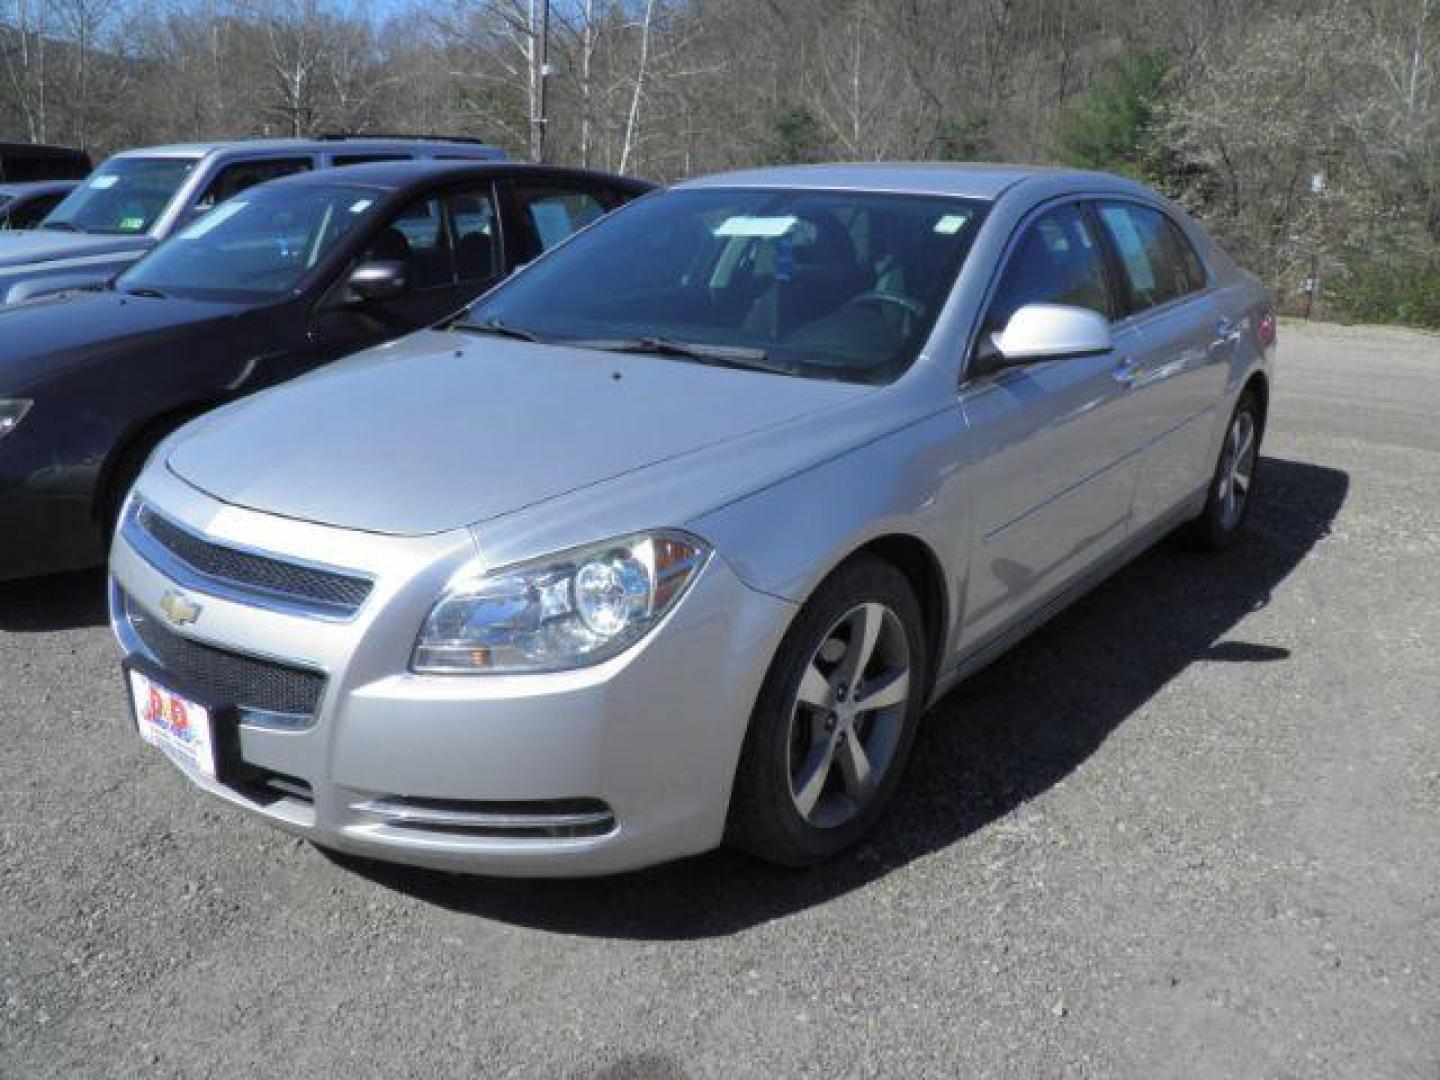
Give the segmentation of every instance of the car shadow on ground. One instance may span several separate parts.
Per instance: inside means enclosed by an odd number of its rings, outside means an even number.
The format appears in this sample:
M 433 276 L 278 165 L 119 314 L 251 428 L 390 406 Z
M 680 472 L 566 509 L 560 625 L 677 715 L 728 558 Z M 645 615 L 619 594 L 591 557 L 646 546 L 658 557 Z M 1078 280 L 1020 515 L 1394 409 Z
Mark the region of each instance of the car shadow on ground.
M 52 632 L 103 625 L 107 620 L 106 576 L 102 569 L 84 571 L 0 584 L 0 631 L 16 633 Z
M 1268 604 L 1272 592 L 1328 533 L 1350 487 L 1347 473 L 1310 464 L 1266 457 L 1259 475 L 1263 487 L 1242 540 L 1221 556 L 1192 552 L 1175 543 L 1162 543 L 944 698 L 930 713 L 896 804 L 869 841 L 856 851 L 809 871 L 785 871 L 724 851 L 632 874 L 585 880 L 508 880 L 436 873 L 336 856 L 337 861 L 380 885 L 456 911 L 554 932 L 638 939 L 689 939 L 723 935 L 810 907 L 860 887 L 923 855 L 953 845 L 1056 784 L 1086 760 L 1118 726 L 1192 663 L 1284 662 L 1290 654 L 1284 646 L 1227 637 L 1240 619 Z

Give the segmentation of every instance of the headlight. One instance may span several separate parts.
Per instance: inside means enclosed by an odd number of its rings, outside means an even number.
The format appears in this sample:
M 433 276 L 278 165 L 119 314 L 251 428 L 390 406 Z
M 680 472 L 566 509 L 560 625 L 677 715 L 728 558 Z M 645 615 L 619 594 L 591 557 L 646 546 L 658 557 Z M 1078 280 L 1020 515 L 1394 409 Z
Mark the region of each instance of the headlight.
M 412 670 L 430 674 L 495 674 L 560 671 L 595 664 L 618 654 L 642 638 L 678 601 L 709 557 L 709 547 L 697 538 L 683 533 L 667 531 L 629 536 L 500 570 L 456 584 L 441 598 L 426 619 L 412 657 Z
M 32 402 L 26 399 L 0 399 L 0 438 L 4 437 L 16 428 L 31 408 Z

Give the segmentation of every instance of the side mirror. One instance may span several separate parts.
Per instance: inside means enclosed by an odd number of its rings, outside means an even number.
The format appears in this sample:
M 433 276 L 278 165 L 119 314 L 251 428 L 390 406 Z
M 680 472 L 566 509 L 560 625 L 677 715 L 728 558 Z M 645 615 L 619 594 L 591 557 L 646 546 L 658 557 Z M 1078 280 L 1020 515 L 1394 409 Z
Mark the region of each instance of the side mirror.
M 367 261 L 358 265 L 352 272 L 347 282 L 349 298 L 360 301 L 377 301 L 393 299 L 408 293 L 413 287 L 413 278 L 409 265 L 396 261 Z
M 1014 313 L 1003 330 L 990 336 L 990 348 L 982 350 L 984 369 L 988 371 L 1056 358 L 1102 354 L 1113 350 L 1113 340 L 1108 319 L 1093 310 L 1067 305 L 1036 303 L 1023 306 Z

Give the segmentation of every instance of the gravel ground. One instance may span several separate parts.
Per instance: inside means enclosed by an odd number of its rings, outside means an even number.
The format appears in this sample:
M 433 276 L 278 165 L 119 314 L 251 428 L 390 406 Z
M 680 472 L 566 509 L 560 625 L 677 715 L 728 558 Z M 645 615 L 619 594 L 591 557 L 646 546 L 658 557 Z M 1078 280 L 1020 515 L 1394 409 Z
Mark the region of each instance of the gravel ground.
M 0 588 L 0 1077 L 600 1077 L 807 1076 L 1440 1078 L 1440 450 L 1440 338 L 1397 331 L 1286 326 L 1261 496 L 1245 542 L 1218 560 L 1161 546 L 944 701 L 923 734 L 905 793 L 882 831 L 857 857 L 808 874 L 782 873 L 724 853 L 624 878 L 575 883 L 485 881 L 339 862 L 199 795 L 123 727 L 124 700 L 94 574 Z

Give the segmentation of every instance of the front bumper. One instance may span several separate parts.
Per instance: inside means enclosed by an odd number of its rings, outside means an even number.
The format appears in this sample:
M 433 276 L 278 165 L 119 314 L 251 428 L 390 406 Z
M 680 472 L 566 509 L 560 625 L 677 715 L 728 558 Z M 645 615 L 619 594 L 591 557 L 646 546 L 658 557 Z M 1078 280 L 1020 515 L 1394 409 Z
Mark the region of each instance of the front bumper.
M 722 839 L 735 765 L 759 684 L 794 609 L 744 585 L 721 558 L 713 558 L 665 623 L 635 647 L 603 665 L 545 676 L 418 677 L 406 669 L 418 627 L 451 574 L 477 554 L 468 531 L 423 538 L 382 537 L 274 518 L 214 501 L 160 469 L 151 469 L 138 487 L 148 505 L 214 541 L 342 567 L 374 577 L 374 589 L 359 611 L 349 619 L 323 619 L 188 586 L 184 592 L 203 606 L 194 624 L 164 629 L 191 644 L 324 677 L 316 709 L 303 723 L 240 709 L 236 726 L 236 765 L 218 781 L 186 769 L 189 779 L 213 794 L 325 847 L 392 861 L 451 870 L 512 875 L 583 875 L 626 870 L 707 850 Z M 159 672 L 177 692 L 189 695 L 186 677 L 166 667 L 136 631 L 135 618 L 157 620 L 177 582 L 141 554 L 122 529 L 111 552 L 112 625 L 127 655 Z

